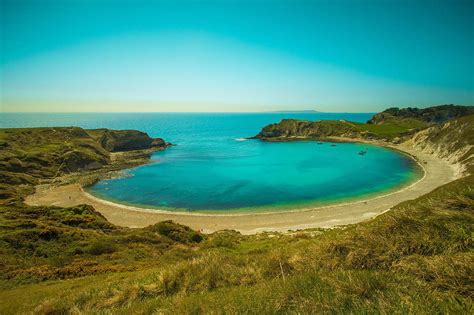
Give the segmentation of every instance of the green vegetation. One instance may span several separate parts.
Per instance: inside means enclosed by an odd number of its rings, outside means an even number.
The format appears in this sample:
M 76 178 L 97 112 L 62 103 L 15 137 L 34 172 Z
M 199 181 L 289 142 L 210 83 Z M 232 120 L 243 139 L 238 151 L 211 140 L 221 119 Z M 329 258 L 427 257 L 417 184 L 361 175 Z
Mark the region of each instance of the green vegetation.
M 23 148 L 0 131 L 3 146 L 1 164 L 16 156 L 25 167 L 6 172 L 4 163 L 0 170 L 8 176 L 10 190 L 16 197 L 0 206 L 0 313 L 75 314 L 228 313 L 411 313 L 434 314 L 438 313 L 471 314 L 473 310 L 474 288 L 474 178 L 472 173 L 473 115 L 440 125 L 434 125 L 409 138 L 413 146 L 429 146 L 430 150 L 447 154 L 455 161 L 466 166 L 467 175 L 415 200 L 404 202 L 369 222 L 329 230 L 317 229 L 280 233 L 267 233 L 245 236 L 231 230 L 204 235 L 168 220 L 142 229 L 115 227 L 91 207 L 85 205 L 68 208 L 27 206 L 18 201 L 36 181 L 48 179 L 44 174 L 53 174 L 58 164 L 48 165 L 43 174 L 41 163 L 31 163 L 34 150 L 41 151 L 47 161 L 62 143 L 40 142 L 29 149 L 26 137 Z M 343 135 L 366 133 L 373 134 L 399 134 L 394 125 L 386 124 L 382 132 L 379 126 L 331 121 L 317 124 L 318 132 L 327 135 L 344 129 Z M 290 135 L 313 136 L 306 123 L 289 120 L 280 123 Z M 85 137 L 88 150 L 102 152 L 96 140 Z M 404 128 L 417 128 L 418 121 L 404 120 Z M 142 153 L 137 153 L 138 160 L 143 159 Z M 78 140 L 72 147 L 81 146 Z
M 474 115 L 474 106 L 463 106 L 450 104 L 452 105 L 443 105 L 430 107 L 422 109 L 416 108 L 390 108 L 373 116 L 368 122 L 370 124 L 384 124 L 388 122 L 411 119 L 420 121 L 431 124 L 434 123 L 438 124 L 446 122 L 446 121 L 470 115 Z
M 286 141 L 293 138 L 300 138 L 322 140 L 333 138 L 359 139 L 378 140 L 400 141 L 400 139 L 407 139 L 415 133 L 425 128 L 445 122 L 452 118 L 458 118 L 468 116 L 473 117 L 474 111 L 474 107 L 459 106 L 451 105 L 444 105 L 422 109 L 411 108 L 405 109 L 392 108 L 373 116 L 373 118 L 366 123 L 358 123 L 341 120 L 325 121 L 304 121 L 292 119 L 284 119 L 279 123 L 266 126 L 262 130 L 255 138 L 273 141 Z
M 106 313 L 149 313 L 156 312 L 203 313 L 215 311 L 263 313 L 286 312 L 330 312 L 438 313 L 442 312 L 469 313 L 472 309 L 474 264 L 473 241 L 474 208 L 473 177 L 469 176 L 442 187 L 416 200 L 402 203 L 391 211 L 369 222 L 332 230 L 309 230 L 285 234 L 272 233 L 250 236 L 244 236 L 232 231 L 222 231 L 204 237 L 184 227 L 168 222 L 142 229 L 127 229 L 111 226 L 89 207 L 61 208 L 31 208 L 20 218 L 8 219 L 16 210 L 2 211 L 3 230 L 1 243 L 3 268 L 2 313 L 15 313 L 35 310 L 39 313 L 61 312 Z M 72 279 L 65 282 L 58 279 Z
M 369 134 L 374 135 L 381 138 L 391 138 L 399 136 L 403 136 L 404 134 L 419 130 L 426 127 L 427 123 L 415 119 L 409 118 L 405 118 L 407 119 L 390 121 L 378 125 L 372 124 L 353 123 L 354 125 L 359 132 L 365 132 Z
M 0 247 L 3 287 L 54 279 L 65 279 L 110 272 L 132 270 L 138 266 L 156 263 L 159 257 L 164 253 L 179 245 L 191 248 L 196 243 L 202 240 L 201 236 L 187 227 L 168 222 L 162 222 L 143 229 L 134 229 L 120 228 L 108 223 L 104 217 L 89 206 L 84 205 L 70 208 L 48 207 L 0 206 L 0 222 L 1 226 Z

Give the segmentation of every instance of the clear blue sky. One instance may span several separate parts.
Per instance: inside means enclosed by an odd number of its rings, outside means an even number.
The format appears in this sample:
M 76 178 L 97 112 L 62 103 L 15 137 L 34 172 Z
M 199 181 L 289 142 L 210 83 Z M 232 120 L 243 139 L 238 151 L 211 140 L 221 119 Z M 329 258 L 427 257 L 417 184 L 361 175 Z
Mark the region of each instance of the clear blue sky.
M 378 111 L 390 106 L 426 106 L 445 103 L 474 104 L 474 1 L 204 1 L 46 1 L 1 0 L 1 55 L 0 70 L 2 111 L 248 111 L 294 109 L 315 109 L 325 111 Z

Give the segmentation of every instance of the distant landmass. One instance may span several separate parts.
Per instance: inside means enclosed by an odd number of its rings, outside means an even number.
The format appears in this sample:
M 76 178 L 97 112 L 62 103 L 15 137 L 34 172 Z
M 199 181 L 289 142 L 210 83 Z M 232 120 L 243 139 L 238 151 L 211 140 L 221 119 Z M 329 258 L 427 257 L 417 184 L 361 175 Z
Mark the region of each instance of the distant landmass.
M 279 110 L 277 111 L 271 111 L 269 112 L 280 113 L 321 113 L 320 111 L 314 110 Z

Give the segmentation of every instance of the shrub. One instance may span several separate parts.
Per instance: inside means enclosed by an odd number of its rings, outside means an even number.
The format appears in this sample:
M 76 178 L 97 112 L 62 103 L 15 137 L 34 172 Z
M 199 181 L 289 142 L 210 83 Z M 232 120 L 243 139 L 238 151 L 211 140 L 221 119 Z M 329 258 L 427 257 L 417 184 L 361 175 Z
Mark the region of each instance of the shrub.
M 109 254 L 114 252 L 118 249 L 117 248 L 115 244 L 109 240 L 97 240 L 89 245 L 87 248 L 87 253 L 88 253 L 92 255 L 96 255 Z

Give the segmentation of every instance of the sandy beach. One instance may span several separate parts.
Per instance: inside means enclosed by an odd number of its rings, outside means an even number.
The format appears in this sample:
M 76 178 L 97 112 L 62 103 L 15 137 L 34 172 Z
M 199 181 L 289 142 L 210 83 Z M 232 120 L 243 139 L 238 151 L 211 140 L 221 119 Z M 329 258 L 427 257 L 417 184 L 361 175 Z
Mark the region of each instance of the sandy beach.
M 111 223 L 121 226 L 136 228 L 147 226 L 165 220 L 171 220 L 189 226 L 194 229 L 208 233 L 225 229 L 231 229 L 239 231 L 244 234 L 252 234 L 265 231 L 284 231 L 311 228 L 326 228 L 355 223 L 370 219 L 389 210 L 394 206 L 403 201 L 414 199 L 431 191 L 436 188 L 457 178 L 459 174 L 457 168 L 446 161 L 429 154 L 398 145 L 392 145 L 389 147 L 408 153 L 417 160 L 424 170 L 424 176 L 417 181 L 397 191 L 374 197 L 369 199 L 291 211 L 270 213 L 249 213 L 219 214 L 172 212 L 134 207 L 115 203 L 97 198 L 85 192 L 79 184 L 74 184 L 59 186 L 38 186 L 35 194 L 27 197 L 25 201 L 28 205 L 53 205 L 66 207 L 82 204 L 89 204 L 106 217 Z

